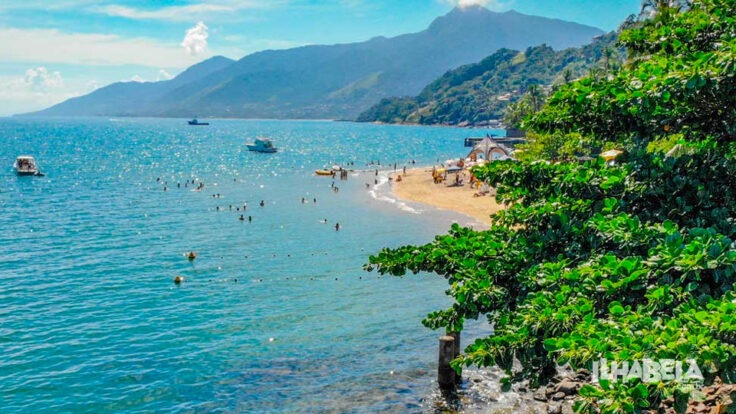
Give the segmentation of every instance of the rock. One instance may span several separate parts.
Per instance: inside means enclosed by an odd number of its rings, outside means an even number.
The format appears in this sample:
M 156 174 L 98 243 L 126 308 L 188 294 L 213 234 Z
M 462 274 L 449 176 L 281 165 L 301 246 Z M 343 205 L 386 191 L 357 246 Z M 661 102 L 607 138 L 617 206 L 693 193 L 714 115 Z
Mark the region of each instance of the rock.
M 561 392 L 558 392 L 552 395 L 552 399 L 553 401 L 557 401 L 561 400 L 565 398 L 565 393 Z
M 548 401 L 545 391 L 546 390 L 541 388 L 534 392 L 533 399 L 535 400 L 544 402 Z
M 581 369 L 576 372 L 575 376 L 575 380 L 583 382 L 590 382 L 592 379 L 592 374 L 589 370 L 585 369 Z
M 562 414 L 562 406 L 559 404 L 550 404 L 547 409 L 547 414 Z
M 550 397 L 557 392 L 553 386 L 552 385 L 545 387 L 545 393 L 548 398 Z
M 570 379 L 566 378 L 559 383 L 555 386 L 555 391 L 564 393 L 566 395 L 576 395 L 581 387 L 581 384 Z

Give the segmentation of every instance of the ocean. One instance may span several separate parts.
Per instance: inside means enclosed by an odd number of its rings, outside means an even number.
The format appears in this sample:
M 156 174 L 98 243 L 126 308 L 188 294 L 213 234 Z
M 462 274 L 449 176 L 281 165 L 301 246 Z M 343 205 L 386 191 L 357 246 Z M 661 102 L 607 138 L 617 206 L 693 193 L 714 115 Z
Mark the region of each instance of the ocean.
M 419 321 L 429 312 L 449 306 L 444 278 L 423 274 L 397 278 L 365 272 L 361 267 L 383 247 L 427 243 L 453 223 L 473 224 L 472 218 L 395 200 L 389 190 L 386 173 L 405 166 L 424 166 L 466 154 L 463 137 L 503 131 L 362 124 L 320 121 L 211 120 L 211 126 L 190 126 L 182 119 L 5 119 L 0 123 L 0 221 L 0 406 L 3 413 L 54 412 L 418 412 L 431 410 L 429 399 L 435 388 L 438 333 L 424 328 Z M 34 155 L 45 177 L 17 177 L 11 167 L 16 155 Z M 274 154 L 249 153 L 244 144 L 260 136 L 271 137 L 280 151 Z M 337 164 L 353 169 L 346 181 L 313 175 L 314 170 Z M 198 257 L 190 262 L 185 254 L 194 250 Z M 172 281 L 178 274 L 185 279 L 179 286 Z

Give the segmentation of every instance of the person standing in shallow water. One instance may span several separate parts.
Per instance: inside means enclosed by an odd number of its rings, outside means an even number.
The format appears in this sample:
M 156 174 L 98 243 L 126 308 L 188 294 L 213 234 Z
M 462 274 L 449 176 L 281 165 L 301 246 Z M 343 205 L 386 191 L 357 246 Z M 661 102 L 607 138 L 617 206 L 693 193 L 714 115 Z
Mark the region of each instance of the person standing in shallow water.
M 338 231 L 340 230 L 340 225 L 341 224 L 337 223 L 335 225 L 335 230 Z

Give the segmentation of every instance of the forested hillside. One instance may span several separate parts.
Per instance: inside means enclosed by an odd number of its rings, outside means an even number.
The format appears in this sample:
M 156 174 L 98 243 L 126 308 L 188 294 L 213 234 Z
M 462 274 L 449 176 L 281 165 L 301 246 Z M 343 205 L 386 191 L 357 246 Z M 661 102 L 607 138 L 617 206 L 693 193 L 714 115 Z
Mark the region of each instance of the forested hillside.
M 506 49 L 501 49 L 477 63 L 462 66 L 446 73 L 431 83 L 416 97 L 397 97 L 385 99 L 360 115 L 357 121 L 370 122 L 463 125 L 484 125 L 490 120 L 501 119 L 505 106 L 515 101 L 533 85 L 548 86 L 567 82 L 589 73 L 593 68 L 609 66 L 618 54 L 614 45 L 617 36 L 613 32 L 597 38 L 590 44 L 579 48 L 573 48 L 557 51 L 546 45 L 532 47 L 523 52 Z

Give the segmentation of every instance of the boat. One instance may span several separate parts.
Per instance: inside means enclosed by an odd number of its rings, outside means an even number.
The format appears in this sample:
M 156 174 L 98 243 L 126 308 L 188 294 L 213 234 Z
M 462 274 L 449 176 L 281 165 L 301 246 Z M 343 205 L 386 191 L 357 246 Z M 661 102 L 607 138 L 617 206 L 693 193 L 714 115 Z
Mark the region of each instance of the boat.
M 209 123 L 207 122 L 200 122 L 195 118 L 189 121 L 188 122 L 189 125 L 195 125 L 202 126 L 209 125 Z
M 18 156 L 15 161 L 13 167 L 15 168 L 17 175 L 27 175 L 42 176 L 43 174 L 39 171 L 38 166 L 33 156 Z
M 317 169 L 319 170 L 315 170 L 315 174 L 321 176 L 333 176 L 335 171 L 323 169 Z
M 254 143 L 246 144 L 247 148 L 251 151 L 261 152 L 266 153 L 273 153 L 277 152 L 277 148 L 273 144 L 272 140 L 265 138 L 257 138 Z

